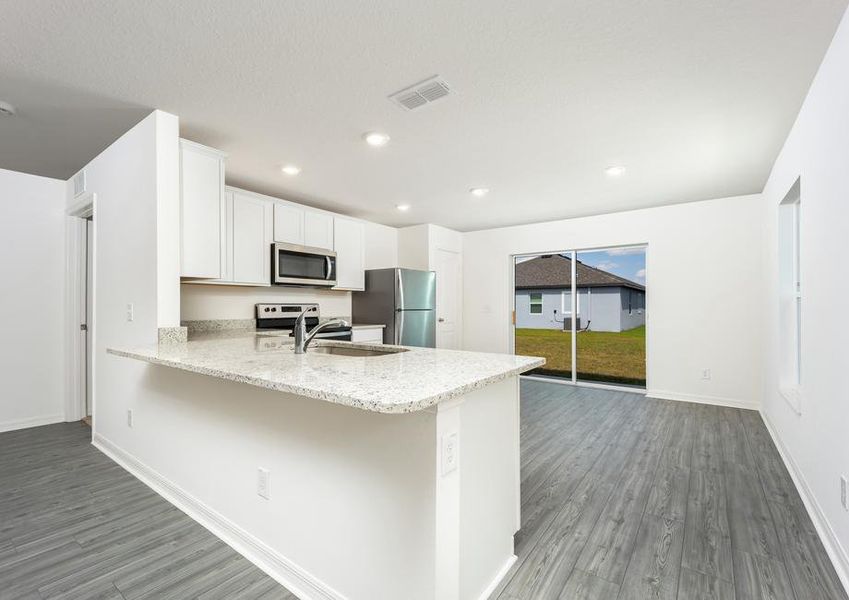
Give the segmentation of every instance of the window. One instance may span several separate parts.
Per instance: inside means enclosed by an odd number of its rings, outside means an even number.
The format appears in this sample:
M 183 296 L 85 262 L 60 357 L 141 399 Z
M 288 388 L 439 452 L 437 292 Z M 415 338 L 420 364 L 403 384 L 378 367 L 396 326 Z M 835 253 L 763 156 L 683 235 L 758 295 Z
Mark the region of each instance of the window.
M 529 314 L 542 314 L 543 310 L 542 293 L 529 293 Z
M 802 291 L 801 280 L 801 237 L 800 233 L 801 217 L 801 204 L 800 181 L 798 178 L 779 206 L 778 250 L 779 254 L 779 333 L 781 358 L 779 386 L 783 395 L 797 412 L 801 412 L 801 400 L 799 390 L 802 381 L 801 364 L 802 340 L 801 321 Z

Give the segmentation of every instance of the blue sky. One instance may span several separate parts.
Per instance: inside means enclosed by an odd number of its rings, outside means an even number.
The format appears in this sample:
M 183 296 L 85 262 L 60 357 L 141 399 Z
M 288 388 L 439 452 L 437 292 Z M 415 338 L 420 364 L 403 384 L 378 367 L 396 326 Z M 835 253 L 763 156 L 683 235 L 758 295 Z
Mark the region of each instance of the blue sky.
M 584 264 L 609 272 L 641 284 L 645 284 L 645 247 L 629 247 L 597 251 L 586 251 L 578 252 L 577 259 Z

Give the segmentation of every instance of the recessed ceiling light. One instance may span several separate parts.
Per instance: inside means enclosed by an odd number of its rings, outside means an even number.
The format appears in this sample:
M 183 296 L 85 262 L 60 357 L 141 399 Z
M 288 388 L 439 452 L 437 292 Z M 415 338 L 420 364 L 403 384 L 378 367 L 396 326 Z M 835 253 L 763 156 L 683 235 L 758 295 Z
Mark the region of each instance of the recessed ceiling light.
M 15 114 L 16 110 L 14 106 L 4 101 L 0 101 L 0 116 L 11 116 Z
M 472 195 L 478 198 L 481 198 L 485 196 L 490 192 L 489 188 L 481 187 L 474 187 L 469 190 Z
M 302 171 L 298 166 L 290 164 L 282 166 L 281 171 L 287 175 L 293 176 L 298 174 Z
M 398 211 L 404 212 L 408 211 L 410 209 L 410 205 L 408 204 L 400 204 L 395 206 Z
M 381 147 L 386 145 L 390 141 L 390 137 L 384 133 L 376 132 L 368 132 L 363 135 L 363 139 L 370 145 L 376 147 Z
M 626 170 L 624 166 L 610 166 L 605 169 L 605 173 L 610 177 L 619 177 L 623 175 Z

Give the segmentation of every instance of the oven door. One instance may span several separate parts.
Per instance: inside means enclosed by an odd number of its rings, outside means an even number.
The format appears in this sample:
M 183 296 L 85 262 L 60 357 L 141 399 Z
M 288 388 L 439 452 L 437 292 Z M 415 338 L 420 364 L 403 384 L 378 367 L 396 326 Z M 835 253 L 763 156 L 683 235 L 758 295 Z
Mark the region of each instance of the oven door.
M 276 243 L 273 247 L 273 283 L 283 285 L 332 287 L 336 285 L 336 253 L 330 250 L 282 243 Z

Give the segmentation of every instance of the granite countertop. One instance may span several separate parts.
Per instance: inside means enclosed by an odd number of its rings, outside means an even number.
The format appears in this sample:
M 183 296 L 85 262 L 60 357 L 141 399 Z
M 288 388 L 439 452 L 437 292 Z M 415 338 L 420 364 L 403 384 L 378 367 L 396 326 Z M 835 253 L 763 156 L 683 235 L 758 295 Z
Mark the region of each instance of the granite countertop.
M 292 352 L 293 341 L 288 336 L 258 335 L 254 331 L 237 332 L 222 331 L 193 335 L 188 342 L 156 345 L 139 348 L 108 348 L 108 353 L 183 370 L 381 413 L 409 413 L 429 408 L 441 402 L 543 365 L 544 358 L 425 348 L 413 348 L 382 356 L 360 357 L 309 353 L 297 355 Z M 313 346 L 337 346 L 372 347 L 385 350 L 403 348 L 395 346 L 342 342 L 314 341 Z

